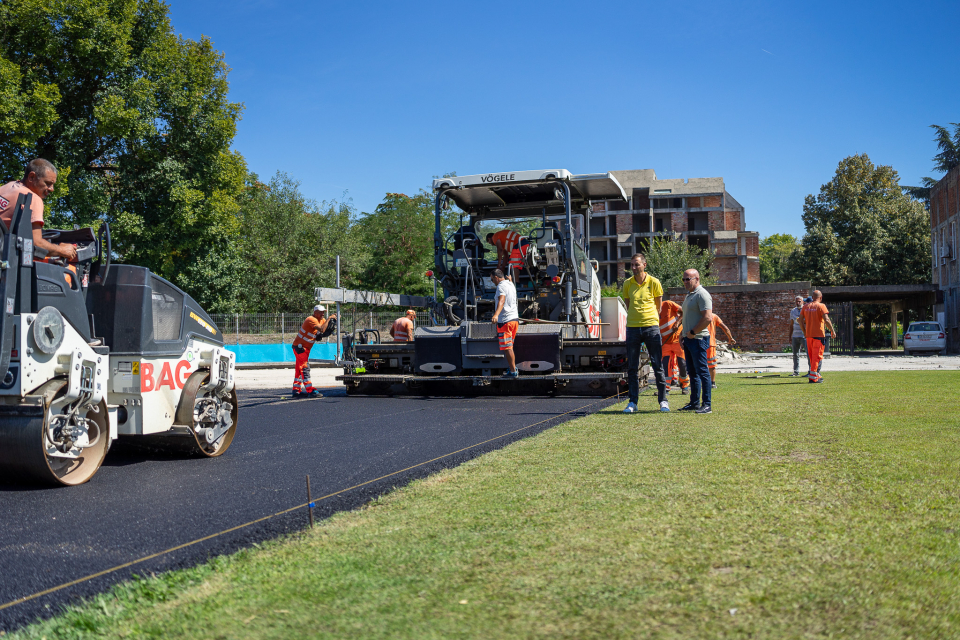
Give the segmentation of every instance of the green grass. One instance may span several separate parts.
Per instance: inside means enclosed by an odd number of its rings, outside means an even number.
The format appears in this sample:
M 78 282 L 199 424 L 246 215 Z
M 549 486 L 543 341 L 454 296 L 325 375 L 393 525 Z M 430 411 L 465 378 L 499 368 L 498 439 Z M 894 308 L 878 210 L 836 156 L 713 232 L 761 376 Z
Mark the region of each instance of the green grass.
M 842 637 L 957 637 L 960 632 L 960 434 L 955 398 L 960 372 L 829 373 L 824 385 L 808 385 L 803 379 L 721 376 L 712 416 L 652 413 L 654 398 L 640 399 L 652 412 L 625 416 L 614 409 L 579 419 L 399 490 L 357 511 L 338 515 L 313 530 L 214 561 L 209 565 L 123 585 L 55 619 L 22 630 L 13 637 L 376 638 Z

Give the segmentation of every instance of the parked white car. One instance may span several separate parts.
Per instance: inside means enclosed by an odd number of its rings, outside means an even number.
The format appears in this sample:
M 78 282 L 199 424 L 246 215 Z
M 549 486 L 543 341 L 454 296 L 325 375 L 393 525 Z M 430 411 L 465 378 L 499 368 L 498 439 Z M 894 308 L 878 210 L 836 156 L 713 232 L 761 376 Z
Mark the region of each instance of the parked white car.
M 939 322 L 928 322 L 924 321 L 911 323 L 903 337 L 904 355 L 909 355 L 921 352 L 938 352 L 945 355 L 946 342 L 945 334 Z

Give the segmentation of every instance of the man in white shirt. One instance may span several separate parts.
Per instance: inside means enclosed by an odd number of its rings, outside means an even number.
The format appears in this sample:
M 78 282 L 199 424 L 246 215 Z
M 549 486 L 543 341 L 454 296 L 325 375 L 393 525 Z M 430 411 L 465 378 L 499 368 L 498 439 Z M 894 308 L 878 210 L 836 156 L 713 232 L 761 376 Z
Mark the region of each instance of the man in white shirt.
M 804 303 L 804 299 L 800 296 L 796 296 L 795 301 L 795 308 L 791 309 L 790 317 L 791 335 L 792 350 L 793 356 L 793 372 L 792 376 L 799 376 L 799 353 L 802 348 L 805 348 L 805 340 L 804 335 L 799 323 L 799 319 Z
M 518 372 L 516 368 L 513 346 L 519 323 L 516 290 L 514 284 L 505 278 L 502 269 L 495 269 L 491 275 L 491 281 L 497 286 L 495 297 L 497 304 L 492 320 L 499 335 L 499 348 L 504 354 L 507 364 L 507 369 L 502 377 L 507 378 L 518 378 Z

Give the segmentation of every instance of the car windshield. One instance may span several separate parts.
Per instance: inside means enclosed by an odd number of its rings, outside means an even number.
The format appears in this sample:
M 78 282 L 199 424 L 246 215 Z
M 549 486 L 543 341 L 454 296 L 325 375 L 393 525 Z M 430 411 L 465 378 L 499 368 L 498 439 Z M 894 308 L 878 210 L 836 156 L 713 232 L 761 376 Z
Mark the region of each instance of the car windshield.
M 942 331 L 938 323 L 915 323 L 910 325 L 908 331 L 920 332 L 925 331 Z

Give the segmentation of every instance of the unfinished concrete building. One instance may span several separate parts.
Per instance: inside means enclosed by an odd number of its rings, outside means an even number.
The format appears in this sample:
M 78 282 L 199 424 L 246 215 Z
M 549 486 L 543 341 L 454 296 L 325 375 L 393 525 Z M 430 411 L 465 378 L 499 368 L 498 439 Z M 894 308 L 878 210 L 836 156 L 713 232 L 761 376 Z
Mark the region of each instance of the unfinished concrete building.
M 651 237 L 671 231 L 680 234 L 681 241 L 716 252 L 713 271 L 720 284 L 746 284 L 759 282 L 759 233 L 745 230 L 744 208 L 725 189 L 723 178 L 657 179 L 654 169 L 612 171 L 624 189 L 629 202 L 595 202 L 592 210 L 590 228 L 590 257 L 598 261 L 600 267 L 598 276 L 603 284 L 615 283 L 630 275 L 629 262 L 633 253 L 644 250 Z
M 931 190 L 930 208 L 931 218 L 932 264 L 932 282 L 939 287 L 937 302 L 934 306 L 935 319 L 944 327 L 947 340 L 947 351 L 954 352 L 960 351 L 960 267 L 958 262 L 960 213 L 960 167 L 956 167 L 947 173 Z

